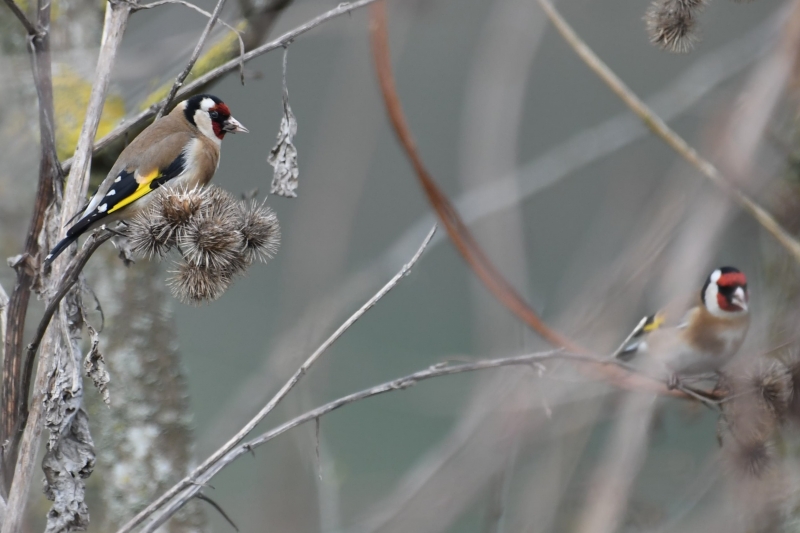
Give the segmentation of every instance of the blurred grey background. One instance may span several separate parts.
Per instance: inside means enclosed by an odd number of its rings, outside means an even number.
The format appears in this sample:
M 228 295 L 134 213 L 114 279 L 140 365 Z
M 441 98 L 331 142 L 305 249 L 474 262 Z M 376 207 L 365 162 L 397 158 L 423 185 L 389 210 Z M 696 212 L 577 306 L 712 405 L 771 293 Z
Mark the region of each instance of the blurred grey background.
M 706 223 L 722 195 L 643 128 L 552 29 L 535 0 L 394 0 L 389 2 L 390 34 L 399 93 L 424 160 L 501 269 L 549 323 L 598 352 L 610 351 L 643 313 L 653 311 L 674 293 L 696 289 L 712 266 L 732 263 L 748 273 L 756 319 L 748 341 L 752 352 L 767 339 L 764 253 L 775 247 L 750 218 L 733 209 Z M 606 423 L 617 396 L 583 376 L 543 384 L 535 369 L 514 368 L 438 379 L 345 408 L 321 419 L 318 468 L 313 424 L 293 430 L 223 471 L 208 492 L 245 531 L 324 532 L 353 531 L 571 531 L 606 434 Z M 198 459 L 210 454 L 264 404 L 309 353 L 408 260 L 432 223 L 431 210 L 387 123 L 374 77 L 365 10 L 357 10 L 298 38 L 288 51 L 288 84 L 291 106 L 298 120 L 299 198 L 270 197 L 268 203 L 279 215 L 283 237 L 279 255 L 268 265 L 256 265 L 218 301 L 196 309 L 172 301 Z M 412 274 L 339 340 L 260 430 L 347 393 L 445 361 L 527 353 L 547 347 L 483 290 L 441 231 Z M 644 99 L 661 94 L 657 107 L 690 142 L 712 157 L 716 129 L 733 107 L 752 64 L 769 41 L 768 21 L 781 6 L 773 0 L 746 3 L 712 0 L 701 17 L 701 40 L 690 55 L 672 55 L 649 45 L 643 19 L 646 2 L 565 0 L 557 6 L 585 40 Z M 627 530 L 693 530 L 719 505 L 714 414 L 668 401 L 659 410 L 649 448 L 623 527 Z M 38 156 L 35 98 L 27 55 L 11 32 L 22 34 L 2 9 L 0 141 L 0 248 L 6 257 L 20 252 L 34 194 Z M 222 98 L 251 133 L 226 138 L 215 183 L 237 195 L 257 188 L 263 198 L 273 173 L 266 160 L 281 118 L 281 51 L 248 62 L 245 86 L 232 74 L 208 91 Z M 205 22 L 200 15 L 180 6 L 165 6 L 132 16 L 111 85 L 130 115 L 151 90 L 181 70 Z M 90 16 L 79 25 L 88 33 L 54 53 L 54 64 L 91 79 L 100 21 Z M 270 32 L 271 38 L 336 5 L 334 1 L 294 0 Z M 766 145 L 749 191 L 757 195 L 781 169 L 781 150 Z M 204 509 L 215 532 L 230 528 L 215 511 Z M 714 228 L 693 247 L 681 243 L 708 227 Z M 10 291 L 14 273 L 0 268 L 0 283 Z M 236 20 L 239 6 L 229 1 L 222 18 Z M 91 483 L 102 483 L 105 474 L 99 466 Z M 553 389 L 571 389 L 569 400 Z M 117 260 L 102 268 L 124 269 Z M 209 11 L 214 2 L 198 0 Z

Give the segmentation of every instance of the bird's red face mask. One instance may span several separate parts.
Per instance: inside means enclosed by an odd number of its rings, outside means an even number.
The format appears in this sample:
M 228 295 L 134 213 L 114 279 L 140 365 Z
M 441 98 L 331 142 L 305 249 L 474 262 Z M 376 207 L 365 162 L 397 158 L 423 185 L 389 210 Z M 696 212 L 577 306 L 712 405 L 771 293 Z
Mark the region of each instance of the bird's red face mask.
M 219 139 L 223 139 L 226 133 L 239 133 L 237 132 L 247 133 L 249 130 L 242 125 L 239 121 L 232 117 L 228 107 L 223 103 L 219 103 L 209 109 L 209 115 L 211 119 L 212 126 L 214 133 Z
M 738 313 L 739 312 L 747 311 L 748 307 L 749 297 L 747 289 L 747 281 L 745 275 L 741 272 L 726 272 L 721 274 L 717 282 L 718 289 L 717 300 L 719 308 L 725 311 Z

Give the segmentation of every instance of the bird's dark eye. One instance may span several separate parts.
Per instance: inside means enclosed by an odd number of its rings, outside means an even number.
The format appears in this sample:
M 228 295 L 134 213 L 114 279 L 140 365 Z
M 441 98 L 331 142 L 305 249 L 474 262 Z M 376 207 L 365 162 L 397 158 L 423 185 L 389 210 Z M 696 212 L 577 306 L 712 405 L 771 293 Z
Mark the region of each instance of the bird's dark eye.
M 219 118 L 219 113 L 216 111 L 211 111 L 209 114 L 211 118 L 212 119 L 217 120 L 215 119 Z

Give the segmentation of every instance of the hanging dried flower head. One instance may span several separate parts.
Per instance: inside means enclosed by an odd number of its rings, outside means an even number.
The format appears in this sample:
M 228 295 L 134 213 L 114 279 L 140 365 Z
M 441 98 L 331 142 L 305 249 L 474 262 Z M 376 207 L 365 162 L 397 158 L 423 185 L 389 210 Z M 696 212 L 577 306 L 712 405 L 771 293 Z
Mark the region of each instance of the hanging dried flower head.
M 175 297 L 185 303 L 198 304 L 219 298 L 231 284 L 236 275 L 243 274 L 256 258 L 264 262 L 274 256 L 280 243 L 280 232 L 277 216 L 263 204 L 236 200 L 231 194 L 215 186 L 208 186 L 203 188 L 187 189 L 163 188 L 156 192 L 149 206 L 129 223 L 128 235 L 133 253 L 141 256 L 162 258 L 175 249 L 179 257 L 169 282 Z
M 176 263 L 176 269 L 169 272 L 174 275 L 168 280 L 173 296 L 182 302 L 188 304 L 199 305 L 207 301 L 213 301 L 217 299 L 225 292 L 233 281 L 224 271 L 188 263 Z

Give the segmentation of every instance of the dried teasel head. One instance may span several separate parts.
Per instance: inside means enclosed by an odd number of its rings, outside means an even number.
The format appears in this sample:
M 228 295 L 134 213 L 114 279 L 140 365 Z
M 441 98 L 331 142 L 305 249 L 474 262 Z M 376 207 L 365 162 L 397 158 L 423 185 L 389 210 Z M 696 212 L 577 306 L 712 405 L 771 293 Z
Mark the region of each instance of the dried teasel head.
M 776 418 L 783 419 L 786 415 L 791 405 L 793 394 L 793 383 L 791 369 L 778 359 L 764 360 L 762 359 L 749 377 L 750 386 L 755 390 L 757 398 L 771 411 Z
M 726 442 L 725 453 L 725 457 L 728 463 L 735 473 L 749 477 L 758 478 L 764 475 L 774 463 L 777 456 L 777 452 L 774 445 L 770 440 L 756 439 L 747 439 L 740 441 L 736 439 L 731 439 L 730 442 Z
M 182 228 L 196 215 L 207 200 L 207 192 L 201 188 L 161 188 L 153 192 L 148 207 L 135 216 L 129 223 L 128 235 L 132 250 L 135 254 L 149 257 L 156 256 L 163 257 L 176 243 L 176 236 Z
M 129 235 L 133 250 L 141 255 L 162 257 L 173 248 L 179 250 L 181 259 L 177 264 L 169 283 L 175 297 L 185 303 L 197 304 L 219 298 L 237 275 L 243 273 L 255 259 L 267 260 L 276 253 L 280 237 L 278 222 L 274 213 L 264 204 L 240 202 L 229 193 L 215 186 L 207 186 L 202 188 L 186 189 L 164 187 L 154 192 L 148 208 L 130 222 Z
M 151 207 L 140 212 L 126 223 L 128 228 L 126 232 L 131 252 L 136 255 L 149 258 L 154 256 L 161 257 L 165 256 L 175 243 L 174 234 L 157 209 Z
M 778 456 L 774 444 L 791 401 L 791 376 L 787 366 L 776 360 L 762 361 L 758 360 L 748 369 L 741 369 L 726 380 L 729 393 L 721 405 L 722 413 L 718 429 L 723 451 L 723 457 L 735 473 L 754 479 L 762 477 Z
M 185 304 L 198 305 L 218 299 L 231 284 L 231 278 L 222 270 L 208 268 L 188 263 L 178 263 L 175 270 L 171 271 L 172 277 L 167 281 L 174 297 Z
M 241 251 L 243 246 L 241 237 L 234 220 L 216 217 L 202 216 L 192 220 L 180 233 L 178 237 L 178 245 L 187 263 L 216 271 L 222 271 L 230 275 L 242 269 Z
M 273 211 L 262 203 L 252 202 L 239 202 L 240 231 L 242 236 L 243 246 L 242 252 L 250 263 L 257 259 L 265 263 L 276 254 L 280 244 L 280 229 L 277 217 Z
M 195 187 L 190 189 L 189 188 L 167 189 L 163 188 L 156 192 L 161 193 L 156 200 L 162 216 L 175 232 L 181 227 L 189 222 L 208 201 L 210 196 L 208 188 Z
M 649 7 L 645 16 L 646 27 L 652 43 L 664 49 L 677 53 L 685 53 L 691 50 L 697 38 L 695 34 L 696 24 L 695 15 L 697 10 L 702 7 L 702 2 L 698 1 L 676 0 L 654 0 Z

